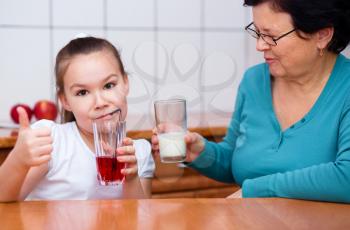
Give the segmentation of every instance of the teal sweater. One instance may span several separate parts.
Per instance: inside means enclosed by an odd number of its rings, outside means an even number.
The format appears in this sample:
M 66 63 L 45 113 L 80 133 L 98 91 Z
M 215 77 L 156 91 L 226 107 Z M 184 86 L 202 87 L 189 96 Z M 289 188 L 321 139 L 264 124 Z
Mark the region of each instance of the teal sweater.
M 239 87 L 234 112 L 225 137 L 221 143 L 205 142 L 205 149 L 195 161 L 188 165 L 209 177 L 223 182 L 236 183 L 242 186 L 243 197 L 280 197 L 350 203 L 350 60 L 343 56 L 339 55 L 330 77 L 321 94 L 310 111 L 301 119 L 287 129 L 282 131 L 274 112 L 272 104 L 271 86 L 269 69 L 266 64 L 261 64 L 248 69 Z

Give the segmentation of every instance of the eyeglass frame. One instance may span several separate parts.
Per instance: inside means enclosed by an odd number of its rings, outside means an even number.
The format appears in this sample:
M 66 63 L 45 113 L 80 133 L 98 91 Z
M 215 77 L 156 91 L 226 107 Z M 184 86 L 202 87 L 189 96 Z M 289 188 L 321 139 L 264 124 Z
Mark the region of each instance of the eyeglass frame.
M 245 27 L 245 31 L 253 37 L 257 39 L 259 39 L 261 37 L 265 43 L 266 42 L 269 45 L 273 46 L 277 46 L 277 41 L 286 36 L 297 30 L 296 28 L 293 29 L 283 34 L 276 38 L 275 38 L 270 35 L 269 35 L 262 33 L 258 32 L 255 30 L 249 27 L 255 23 L 253 22 L 252 22 Z M 270 44 L 269 42 L 264 39 L 264 37 L 268 37 L 271 38 L 274 43 L 275 44 Z M 257 36 L 258 37 L 256 37 L 248 31 L 254 32 Z

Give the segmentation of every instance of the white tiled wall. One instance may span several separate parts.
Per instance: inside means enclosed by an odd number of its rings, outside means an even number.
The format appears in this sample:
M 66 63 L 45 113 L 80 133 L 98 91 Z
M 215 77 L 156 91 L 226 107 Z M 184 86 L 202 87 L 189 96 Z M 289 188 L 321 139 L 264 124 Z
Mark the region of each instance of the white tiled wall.
M 19 0 L 13 0 L 9 1 L 5 0 L 0 0 L 0 25 L 25 25 L 27 26 L 32 25 L 36 25 L 49 26 L 49 16 L 50 18 L 49 11 L 49 1 L 45 0 L 31 0 L 27 1 Z
M 201 0 L 190 0 L 192 1 L 184 0 L 157 0 L 157 25 L 160 27 L 167 27 L 174 28 L 178 27 L 189 28 L 199 28 L 201 23 L 200 24 L 201 14 Z
M 205 102 L 204 107 L 206 111 L 213 111 L 217 113 L 224 113 L 228 114 L 232 111 L 235 99 L 236 89 L 243 74 L 245 63 L 245 58 L 246 52 L 243 48 L 243 44 L 245 44 L 245 36 L 242 32 L 232 33 L 210 32 L 205 34 L 205 41 L 204 58 L 202 76 L 202 85 L 204 93 L 203 98 Z
M 0 58 L 0 87 L 1 97 L 0 101 L 1 107 L 1 119 L 5 120 L 10 119 L 9 116 L 10 107 L 17 102 L 32 104 L 39 99 L 50 97 L 51 89 L 50 90 L 51 76 L 49 53 L 50 55 L 49 30 L 33 29 L 2 28 L 0 31 Z
M 256 55 L 253 41 L 245 34 L 243 28 L 250 20 L 249 10 L 242 6 L 243 1 L 225 0 L 105 0 L 29 0 L 24 1 L 14 0 L 0 0 L 0 122 L 10 121 L 9 112 L 12 105 L 21 102 L 33 106 L 38 99 L 54 99 L 54 80 L 53 71 L 54 59 L 58 51 L 79 32 L 107 38 L 119 49 L 127 71 L 130 76 L 129 114 L 134 119 L 130 122 L 129 129 L 151 128 L 153 121 L 152 101 L 156 99 L 177 96 L 187 97 L 189 114 L 210 112 L 216 114 L 217 118 L 229 117 L 233 107 L 238 84 L 246 67 L 261 61 L 261 57 Z M 203 124 L 199 119 L 193 119 L 192 125 Z
M 211 28 L 226 28 L 230 29 L 235 28 L 242 28 L 242 21 L 245 17 L 246 12 L 243 8 L 243 1 L 223 0 L 204 0 L 204 15 L 205 13 L 204 22 L 205 20 L 204 26 Z
M 343 52 L 343 54 L 350 58 L 350 46 L 348 46 Z
M 124 27 L 128 28 L 132 26 L 133 27 L 146 27 L 150 28 L 155 26 L 155 0 L 107 0 L 107 25 L 111 27 Z
M 52 4 L 52 12 L 53 26 L 71 26 L 75 27 L 80 26 L 95 26 L 99 27 L 103 26 L 104 18 L 103 1 L 93 0 L 51 0 Z

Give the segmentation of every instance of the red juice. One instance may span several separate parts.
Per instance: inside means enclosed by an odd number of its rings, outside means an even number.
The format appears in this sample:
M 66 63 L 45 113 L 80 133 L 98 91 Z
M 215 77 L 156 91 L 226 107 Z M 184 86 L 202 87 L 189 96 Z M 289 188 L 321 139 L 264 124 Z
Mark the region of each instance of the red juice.
M 117 184 L 123 181 L 125 176 L 125 175 L 121 173 L 121 169 L 125 168 L 125 163 L 122 163 L 118 161 L 116 157 L 102 156 L 98 156 L 97 158 L 96 156 L 98 173 L 98 178 L 101 184 L 106 185 L 112 185 Z

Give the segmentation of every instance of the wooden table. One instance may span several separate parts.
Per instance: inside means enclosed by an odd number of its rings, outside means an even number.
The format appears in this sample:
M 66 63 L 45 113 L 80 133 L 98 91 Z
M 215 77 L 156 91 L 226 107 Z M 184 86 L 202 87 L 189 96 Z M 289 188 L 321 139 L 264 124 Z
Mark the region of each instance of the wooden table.
M 164 229 L 168 230 L 176 229 L 283 229 L 350 229 L 350 205 L 321 202 L 302 201 L 276 198 L 264 199 L 258 199 L 175 199 L 131 200 L 77 201 L 43 201 L 0 204 L 0 229 L 7 229 L 92 229 Z

